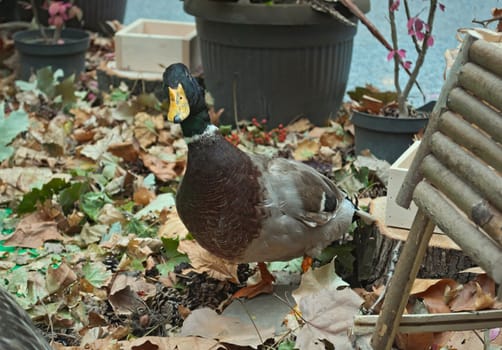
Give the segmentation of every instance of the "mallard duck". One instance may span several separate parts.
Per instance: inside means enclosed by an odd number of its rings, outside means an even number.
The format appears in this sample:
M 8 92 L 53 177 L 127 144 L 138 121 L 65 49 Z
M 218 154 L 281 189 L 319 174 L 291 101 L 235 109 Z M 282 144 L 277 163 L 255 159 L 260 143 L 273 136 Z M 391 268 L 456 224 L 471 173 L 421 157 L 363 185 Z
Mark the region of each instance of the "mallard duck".
M 0 349 L 5 350 L 51 350 L 52 348 L 46 340 L 40 333 L 33 324 L 28 314 L 21 308 L 10 294 L 5 290 L 0 288 L 0 338 Z
M 204 98 L 204 92 L 185 65 L 178 63 L 168 66 L 163 75 L 163 84 L 169 95 L 168 121 L 180 124 L 188 149 L 188 157 L 186 171 L 177 192 L 176 205 L 180 218 L 199 244 L 214 255 L 238 263 L 257 262 L 262 276 L 262 283 L 240 294 L 252 296 L 256 292 L 270 289 L 263 286 L 272 284 L 273 278 L 262 262 L 287 260 L 304 255 L 315 256 L 324 248 L 347 232 L 355 213 L 359 212 L 354 205 L 332 181 L 305 164 L 283 158 L 272 158 L 243 152 L 225 139 L 215 125 L 211 124 Z

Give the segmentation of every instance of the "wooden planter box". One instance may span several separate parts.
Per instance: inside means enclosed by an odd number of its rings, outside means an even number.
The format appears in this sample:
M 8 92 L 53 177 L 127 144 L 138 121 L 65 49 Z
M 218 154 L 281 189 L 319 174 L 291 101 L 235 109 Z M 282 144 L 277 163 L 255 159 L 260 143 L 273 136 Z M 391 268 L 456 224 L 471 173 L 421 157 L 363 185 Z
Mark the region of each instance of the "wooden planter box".
M 388 226 L 406 229 L 410 229 L 418 207 L 412 201 L 409 209 L 406 209 L 396 204 L 395 200 L 410 166 L 419 147 L 421 141 L 415 141 L 391 166 L 389 172 L 389 180 L 387 190 L 387 197 L 385 219 L 385 225 Z M 437 226 L 433 232 L 440 233 L 442 232 Z
M 127 70 L 141 72 L 145 72 L 162 73 L 167 66 L 173 63 L 181 62 L 188 66 L 191 70 L 195 70 L 200 64 L 200 52 L 195 25 L 191 23 L 145 19 L 139 19 L 115 33 L 115 44 L 117 68 L 121 70 Z

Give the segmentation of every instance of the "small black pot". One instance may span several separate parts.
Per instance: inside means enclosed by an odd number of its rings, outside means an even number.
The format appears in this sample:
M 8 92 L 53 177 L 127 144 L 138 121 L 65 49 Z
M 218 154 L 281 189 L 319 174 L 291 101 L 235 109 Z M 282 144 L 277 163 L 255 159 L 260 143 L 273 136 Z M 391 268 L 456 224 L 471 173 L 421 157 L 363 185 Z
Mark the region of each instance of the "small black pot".
M 429 119 L 427 117 L 411 118 L 399 118 L 379 116 L 357 111 L 354 111 L 352 115 L 351 120 L 355 128 L 355 150 L 357 155 L 366 149 L 370 149 L 371 153 L 380 159 L 386 160 L 392 164 L 413 142 L 413 136 L 426 127 Z M 430 112 L 435 102 L 430 103 L 416 110 L 426 112 Z
M 18 79 L 27 80 L 37 70 L 51 65 L 54 71 L 59 68 L 63 70 L 65 77 L 75 74 L 76 76 L 85 70 L 85 53 L 89 47 L 90 37 L 89 33 L 78 29 L 63 29 L 61 36 L 64 42 L 61 44 L 48 44 L 43 42 L 39 30 L 31 30 L 16 32 L 13 37 L 15 47 L 19 54 L 19 65 L 17 75 Z M 50 38 L 54 32 L 51 28 L 45 31 Z

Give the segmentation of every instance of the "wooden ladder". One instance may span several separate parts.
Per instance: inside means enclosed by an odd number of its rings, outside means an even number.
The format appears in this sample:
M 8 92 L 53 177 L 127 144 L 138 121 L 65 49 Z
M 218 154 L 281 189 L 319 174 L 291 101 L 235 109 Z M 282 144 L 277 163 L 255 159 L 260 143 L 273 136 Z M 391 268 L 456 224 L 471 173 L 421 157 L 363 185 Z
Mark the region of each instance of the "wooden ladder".
M 371 344 L 375 350 L 391 349 L 398 328 L 406 332 L 406 323 L 412 323 L 407 316 L 402 324 L 402 315 L 409 298 L 409 294 L 435 226 L 440 228 L 498 284 L 502 285 L 502 43 L 492 43 L 473 32 L 465 37 L 458 56 L 451 69 L 432 114 L 422 141 L 396 200 L 400 206 L 408 208 L 412 200 L 416 203 L 418 210 L 397 264 L 394 276 L 390 280 L 381 313 L 376 322 Z M 440 315 L 444 319 L 448 319 L 446 327 L 431 328 L 435 331 L 500 327 L 502 323 L 502 311 L 493 311 Z M 430 314 L 427 322 L 433 324 L 434 315 Z M 498 294 L 500 301 L 502 293 L 500 286 Z

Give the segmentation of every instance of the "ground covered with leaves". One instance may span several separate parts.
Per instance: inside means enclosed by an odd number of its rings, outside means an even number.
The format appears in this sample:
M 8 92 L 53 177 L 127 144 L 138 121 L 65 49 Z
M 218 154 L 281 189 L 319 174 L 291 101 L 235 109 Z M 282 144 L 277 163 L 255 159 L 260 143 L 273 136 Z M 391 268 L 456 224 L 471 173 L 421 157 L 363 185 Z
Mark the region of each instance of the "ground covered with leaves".
M 178 125 L 166 123 L 163 102 L 150 93 L 134 94 L 123 84 L 105 93 L 98 87 L 95 69 L 100 62 L 114 56 L 110 40 L 96 37 L 88 56 L 88 71 L 75 81 L 49 69 L 41 69 L 31 81 L 16 81 L 11 74 L 4 77 L 0 86 L 0 286 L 11 292 L 57 349 L 173 349 L 246 348 L 307 349 L 352 348 L 345 332 L 355 314 L 371 307 L 382 289 L 353 289 L 334 273 L 333 256 L 338 256 L 336 266 L 349 275 L 355 259 L 351 255 L 351 232 L 341 242 L 329 247 L 316 263 L 317 268 L 304 274 L 291 300 L 281 300 L 288 308 L 278 318 L 285 321 L 280 328 L 261 328 L 221 314 L 232 302 L 231 295 L 255 275 L 254 266 L 232 264 L 210 255 L 194 241 L 177 216 L 174 199 L 177 187 L 185 169 L 187 148 Z M 352 197 L 366 203 L 364 199 L 385 195 L 386 172 L 389 165 L 369 155 L 355 158 L 353 132 L 348 109 L 345 105 L 336 120 L 326 127 L 316 127 L 304 118 L 289 125 L 268 127 L 267 122 L 258 120 L 242 121 L 237 128 L 219 125 L 228 140 L 246 151 L 290 158 L 305 162 L 331 178 Z M 495 306 L 493 281 L 482 276 L 465 287 L 452 280 L 429 281 L 415 287 L 414 295 L 439 307 L 441 311 L 475 310 Z M 270 270 L 300 278 L 300 260 L 270 264 Z M 443 300 L 441 293 L 446 284 L 451 292 L 450 300 Z M 492 339 L 500 338 L 494 330 Z M 218 113 L 212 112 L 216 123 Z

